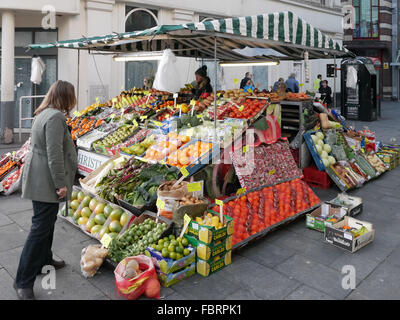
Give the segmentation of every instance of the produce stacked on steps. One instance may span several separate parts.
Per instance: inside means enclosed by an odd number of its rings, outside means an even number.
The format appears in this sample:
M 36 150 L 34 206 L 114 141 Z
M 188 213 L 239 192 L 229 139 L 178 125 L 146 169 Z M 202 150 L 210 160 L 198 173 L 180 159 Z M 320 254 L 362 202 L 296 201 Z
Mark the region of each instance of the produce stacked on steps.
M 278 184 L 274 186 L 266 187 L 260 190 L 251 192 L 231 200 L 224 204 L 223 209 L 225 214 L 233 218 L 235 222 L 234 227 L 233 244 L 240 242 L 261 231 L 303 211 L 307 210 L 320 203 L 319 199 L 305 182 L 299 179 L 296 179 L 291 181 Z M 216 206 L 212 209 L 219 212 L 219 206 Z

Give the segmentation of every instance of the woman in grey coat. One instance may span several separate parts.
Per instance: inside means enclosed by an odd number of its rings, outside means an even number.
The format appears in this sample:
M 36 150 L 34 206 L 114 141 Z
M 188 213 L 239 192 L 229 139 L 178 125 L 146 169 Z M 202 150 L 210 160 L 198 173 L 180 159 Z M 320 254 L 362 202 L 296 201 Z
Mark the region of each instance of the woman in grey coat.
M 30 151 L 26 159 L 22 175 L 22 198 L 31 199 L 33 204 L 33 210 L 32 225 L 21 255 L 14 287 L 20 299 L 34 299 L 33 287 L 35 279 L 45 265 L 51 265 L 56 269 L 65 267 L 64 261 L 54 261 L 51 249 L 52 245 L 54 228 L 59 207 L 59 203 L 66 199 L 70 199 L 72 188 L 77 167 L 77 154 L 68 128 L 66 124 L 66 119 L 64 114 L 68 114 L 76 104 L 76 100 L 74 86 L 68 82 L 59 80 L 52 85 L 42 103 L 35 112 L 35 119 L 32 127 Z

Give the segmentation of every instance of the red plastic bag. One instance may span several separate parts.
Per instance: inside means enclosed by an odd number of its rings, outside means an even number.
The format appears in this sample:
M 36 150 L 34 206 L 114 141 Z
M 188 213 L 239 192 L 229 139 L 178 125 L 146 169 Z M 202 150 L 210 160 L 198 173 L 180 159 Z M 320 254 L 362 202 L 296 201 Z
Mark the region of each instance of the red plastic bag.
M 141 295 L 145 294 L 149 298 L 160 299 L 160 285 L 152 260 L 148 257 L 144 255 L 140 255 L 132 257 L 128 257 L 124 259 L 119 263 L 114 271 L 115 277 L 115 283 L 118 291 L 121 295 L 130 300 L 134 300 L 138 299 Z M 122 275 L 124 274 L 125 268 L 127 264 L 130 260 L 135 260 L 139 264 L 139 268 L 141 273 L 135 277 L 130 279 L 125 279 Z

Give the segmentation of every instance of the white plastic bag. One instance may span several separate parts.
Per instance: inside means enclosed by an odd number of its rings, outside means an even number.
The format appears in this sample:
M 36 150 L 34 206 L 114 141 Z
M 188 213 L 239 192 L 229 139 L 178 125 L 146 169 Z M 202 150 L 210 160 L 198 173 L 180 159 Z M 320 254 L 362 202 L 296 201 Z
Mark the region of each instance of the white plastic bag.
M 30 80 L 35 84 L 40 85 L 40 84 L 42 81 L 42 76 L 45 70 L 45 65 L 43 61 L 42 61 L 40 57 L 34 57 L 33 59 L 32 57 L 31 70 L 31 76 Z
M 356 89 L 358 77 L 357 76 L 357 71 L 353 66 L 349 66 L 347 69 L 347 74 L 346 87 L 349 88 Z
M 159 64 L 158 68 L 153 85 L 153 89 L 154 88 L 161 91 L 166 91 L 174 93 L 179 92 L 181 83 L 179 74 L 177 66 L 177 60 L 173 52 L 169 49 L 163 50 L 163 56 Z

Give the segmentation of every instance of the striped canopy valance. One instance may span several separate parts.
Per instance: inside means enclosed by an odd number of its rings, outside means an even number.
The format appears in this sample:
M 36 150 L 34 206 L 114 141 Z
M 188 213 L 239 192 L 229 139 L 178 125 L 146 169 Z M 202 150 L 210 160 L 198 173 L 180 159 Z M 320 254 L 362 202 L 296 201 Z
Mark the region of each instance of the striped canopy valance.
M 124 52 L 159 51 L 169 48 L 174 51 L 176 55 L 209 59 L 214 58 L 214 42 L 216 37 L 218 50 L 217 55 L 218 60 L 228 61 L 250 59 L 249 57 L 242 54 L 238 49 L 249 48 L 262 48 L 267 49 L 268 54 L 259 55 L 251 59 L 267 59 L 291 60 L 303 59 L 304 51 L 308 50 L 310 59 L 319 58 L 344 57 L 351 54 L 338 42 L 303 20 L 291 12 L 280 12 L 253 16 L 229 18 L 178 25 L 162 25 L 140 31 L 117 33 L 101 36 L 62 41 L 44 44 L 30 44 L 29 49 L 62 48 L 89 49 L 99 51 Z

